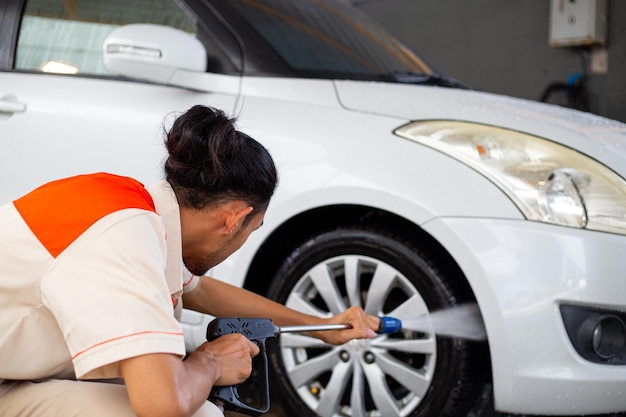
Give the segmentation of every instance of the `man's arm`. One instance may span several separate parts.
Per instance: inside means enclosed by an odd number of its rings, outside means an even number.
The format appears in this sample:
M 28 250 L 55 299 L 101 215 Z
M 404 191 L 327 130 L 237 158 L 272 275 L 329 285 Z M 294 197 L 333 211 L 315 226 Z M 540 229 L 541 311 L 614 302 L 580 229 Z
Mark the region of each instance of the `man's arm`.
M 232 385 L 242 383 L 251 374 L 251 358 L 260 352 L 258 346 L 241 335 L 231 334 L 203 344 L 184 361 L 176 355 L 164 353 L 147 354 L 127 359 L 120 363 L 121 373 L 124 379 L 133 411 L 139 417 L 188 417 L 198 410 L 207 399 L 211 390 L 214 385 Z
M 321 332 L 312 335 L 333 344 L 341 344 L 356 338 L 372 338 L 380 320 L 376 317 L 366 315 L 361 308 L 352 307 L 341 313 L 330 318 L 322 318 L 301 313 L 252 292 L 203 275 L 196 287 L 191 291 L 183 295 L 183 304 L 185 308 L 219 317 L 256 317 L 271 318 L 274 323 L 280 326 L 289 325 L 347 323 L 352 325 L 352 329 Z

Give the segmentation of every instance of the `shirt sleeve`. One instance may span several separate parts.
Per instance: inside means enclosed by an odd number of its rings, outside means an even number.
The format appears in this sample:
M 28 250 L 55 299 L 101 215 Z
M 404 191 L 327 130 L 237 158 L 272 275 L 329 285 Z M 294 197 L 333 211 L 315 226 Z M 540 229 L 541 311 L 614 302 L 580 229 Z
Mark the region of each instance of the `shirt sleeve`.
M 188 293 L 195 289 L 199 283 L 200 277 L 191 273 L 183 263 L 182 271 L 183 283 L 183 293 Z
M 185 352 L 183 332 L 173 313 L 173 307 L 165 276 L 166 245 L 160 217 L 154 213 L 136 209 L 127 209 L 110 215 L 100 220 L 69 246 L 54 262 L 42 282 L 42 300 L 55 317 L 67 343 L 78 378 L 107 378 L 120 376 L 117 364 L 120 360 L 149 353 L 171 353 L 182 356 Z

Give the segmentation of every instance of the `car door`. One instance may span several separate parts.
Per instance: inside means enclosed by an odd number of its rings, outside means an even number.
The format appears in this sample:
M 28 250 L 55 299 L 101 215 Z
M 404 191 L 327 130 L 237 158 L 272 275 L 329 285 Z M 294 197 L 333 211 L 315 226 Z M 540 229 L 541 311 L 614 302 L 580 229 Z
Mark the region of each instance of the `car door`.
M 10 0 L 0 8 L 2 39 L 0 46 L 0 166 L 0 202 L 8 201 L 49 180 L 82 173 L 105 171 L 131 176 L 148 183 L 160 177 L 164 154 L 163 131 L 176 113 L 186 110 L 194 104 L 205 104 L 231 111 L 237 94 L 217 94 L 122 78 L 107 71 L 102 62 L 102 43 L 110 32 L 120 26 L 135 23 L 148 23 L 169 26 L 195 34 L 196 22 L 173 0 L 102 1 L 96 0 L 82 0 L 69 2 L 61 0 Z

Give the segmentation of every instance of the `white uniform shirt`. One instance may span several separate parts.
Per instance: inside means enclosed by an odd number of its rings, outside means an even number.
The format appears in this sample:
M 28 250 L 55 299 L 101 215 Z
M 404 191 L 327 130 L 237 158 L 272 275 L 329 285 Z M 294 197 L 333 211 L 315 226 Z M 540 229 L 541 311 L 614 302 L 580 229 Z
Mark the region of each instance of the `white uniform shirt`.
M 178 300 L 182 292 L 184 280 L 192 283 L 186 287 L 193 288 L 195 278 L 183 267 L 179 209 L 174 193 L 167 182 L 162 181 L 148 188 L 157 213 L 147 210 L 129 208 L 113 212 L 96 221 L 55 258 L 44 248 L 12 203 L 0 207 L 0 380 L 33 380 L 74 373 L 77 378 L 120 378 L 117 362 L 126 358 L 149 353 L 173 353 L 182 357 L 185 353 L 183 333 L 173 310 L 183 308 Z

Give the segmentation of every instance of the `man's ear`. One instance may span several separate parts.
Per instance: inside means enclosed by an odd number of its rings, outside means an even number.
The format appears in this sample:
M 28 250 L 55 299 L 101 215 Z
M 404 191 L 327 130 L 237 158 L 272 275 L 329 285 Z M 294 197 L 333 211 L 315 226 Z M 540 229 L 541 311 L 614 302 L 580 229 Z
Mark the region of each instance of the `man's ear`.
M 253 211 L 253 207 L 248 205 L 241 202 L 233 202 L 228 205 L 230 206 L 227 211 L 227 214 L 225 218 L 224 227 L 225 234 L 230 234 L 241 223 L 242 223 L 246 216 Z

